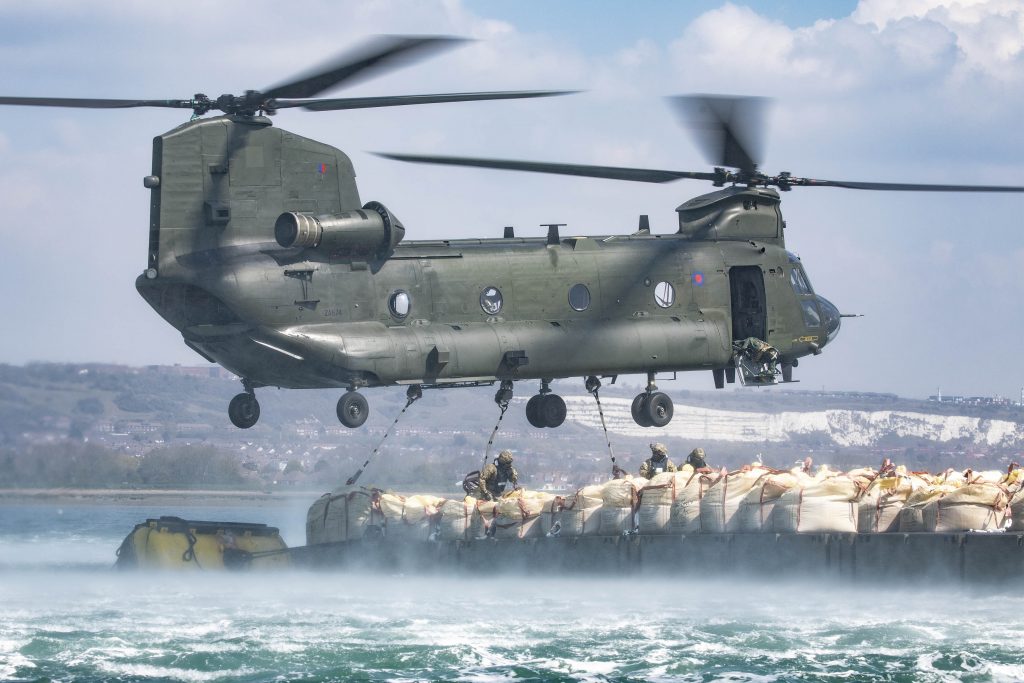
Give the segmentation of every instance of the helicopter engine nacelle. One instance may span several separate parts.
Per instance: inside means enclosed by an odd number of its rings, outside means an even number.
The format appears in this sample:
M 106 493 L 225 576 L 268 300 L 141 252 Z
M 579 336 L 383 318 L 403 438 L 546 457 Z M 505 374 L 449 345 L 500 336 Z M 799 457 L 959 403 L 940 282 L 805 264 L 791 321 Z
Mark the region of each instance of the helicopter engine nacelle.
M 405 227 L 382 203 L 368 202 L 361 210 L 353 210 L 338 214 L 317 215 L 299 212 L 287 212 L 280 215 L 275 223 L 275 237 L 278 244 L 285 248 L 313 248 L 329 253 L 357 256 L 388 253 L 404 239 Z

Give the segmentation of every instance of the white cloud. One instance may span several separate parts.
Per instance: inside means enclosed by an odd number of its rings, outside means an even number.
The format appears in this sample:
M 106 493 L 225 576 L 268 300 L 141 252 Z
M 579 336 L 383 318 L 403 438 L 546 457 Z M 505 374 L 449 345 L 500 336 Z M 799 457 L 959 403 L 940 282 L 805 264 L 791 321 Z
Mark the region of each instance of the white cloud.
M 1021 75 L 1021 55 L 1024 50 L 1024 6 L 1017 0 L 907 0 L 897 3 L 881 0 L 862 0 L 851 18 L 855 22 L 874 25 L 882 34 L 894 25 L 902 23 L 922 24 L 931 23 L 943 27 L 956 37 L 962 67 L 972 71 L 980 71 L 990 78 L 1019 80 Z
M 729 4 L 706 13 L 692 23 L 672 48 L 676 67 L 683 73 L 695 72 L 696 80 L 708 85 L 735 84 L 758 93 L 792 95 L 841 93 L 879 87 L 925 76 L 936 70 L 949 69 L 956 62 L 956 41 L 950 28 L 931 21 L 898 21 L 878 27 L 854 20 L 819 21 L 808 27 L 791 27 L 765 18 L 748 8 Z

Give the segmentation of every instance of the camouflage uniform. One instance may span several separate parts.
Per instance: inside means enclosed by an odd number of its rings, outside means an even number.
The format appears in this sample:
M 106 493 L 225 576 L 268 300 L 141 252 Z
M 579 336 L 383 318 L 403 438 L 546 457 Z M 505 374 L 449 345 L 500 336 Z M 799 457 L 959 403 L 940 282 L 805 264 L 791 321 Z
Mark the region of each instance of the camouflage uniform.
M 659 472 L 674 472 L 678 470 L 673 463 L 667 458 L 667 448 L 664 444 L 658 443 L 652 443 L 650 446 L 652 454 L 641 466 L 639 472 L 640 476 L 649 479 Z
M 686 463 L 695 469 L 705 468 L 708 467 L 705 458 L 705 452 L 703 448 L 698 447 L 698 448 L 693 449 L 687 458 Z
M 770 374 L 774 375 L 777 371 L 777 365 L 780 356 L 778 350 L 764 341 L 754 337 L 750 337 L 740 342 L 740 351 L 746 354 L 751 361 L 762 366 L 764 374 Z
M 475 497 L 482 500 L 493 500 L 500 497 L 505 492 L 506 484 L 511 482 L 513 489 L 518 488 L 518 473 L 512 465 L 512 455 L 510 451 L 504 449 L 499 455 L 495 463 L 488 463 L 480 473 L 480 485 Z

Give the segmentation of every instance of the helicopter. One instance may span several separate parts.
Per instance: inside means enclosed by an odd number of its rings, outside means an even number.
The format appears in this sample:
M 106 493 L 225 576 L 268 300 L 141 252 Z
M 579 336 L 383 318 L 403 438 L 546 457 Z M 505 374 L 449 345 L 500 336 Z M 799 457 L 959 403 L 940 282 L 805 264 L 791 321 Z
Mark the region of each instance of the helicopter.
M 335 413 L 345 427 L 363 426 L 370 410 L 362 388 L 407 385 L 410 403 L 428 389 L 500 384 L 495 399 L 505 413 L 517 382 L 536 382 L 537 390 L 525 405 L 526 419 L 536 428 L 560 427 L 566 417 L 566 403 L 549 386 L 556 379 L 583 377 L 594 396 L 602 378 L 646 374 L 647 387 L 632 400 L 631 414 L 638 426 L 663 427 L 673 419 L 673 400 L 656 387 L 657 374 L 709 371 L 717 388 L 736 381 L 756 387 L 791 381 L 801 359 L 819 353 L 839 335 L 840 309 L 814 291 L 801 260 L 786 248 L 779 192 L 796 187 L 839 187 L 870 190 L 1022 192 L 1022 187 L 906 184 L 820 180 L 761 172 L 755 141 L 762 99 L 697 95 L 672 100 L 715 164 L 711 172 L 675 171 L 476 158 L 382 154 L 394 160 L 660 183 L 683 179 L 708 180 L 718 189 L 680 204 L 675 234 L 652 234 L 643 214 L 634 232 L 598 236 L 562 236 L 563 224 L 548 224 L 546 236 L 523 237 L 507 226 L 501 236 L 451 240 L 405 240 L 406 226 L 381 202 L 360 200 L 351 159 L 341 150 L 272 125 L 271 116 L 288 107 L 320 111 L 432 103 L 549 97 L 574 93 L 562 89 L 315 99 L 327 89 L 429 56 L 463 41 L 445 36 L 389 36 L 275 87 L 213 98 L 200 94 L 181 101 L 0 97 L 0 104 L 100 108 L 161 107 L 191 109 L 193 119 L 153 139 L 152 170 L 142 181 L 151 194 L 147 267 L 136 280 L 137 291 L 197 354 L 241 377 L 243 391 L 229 401 L 228 417 L 237 428 L 251 428 L 260 418 L 257 388 L 343 388 Z

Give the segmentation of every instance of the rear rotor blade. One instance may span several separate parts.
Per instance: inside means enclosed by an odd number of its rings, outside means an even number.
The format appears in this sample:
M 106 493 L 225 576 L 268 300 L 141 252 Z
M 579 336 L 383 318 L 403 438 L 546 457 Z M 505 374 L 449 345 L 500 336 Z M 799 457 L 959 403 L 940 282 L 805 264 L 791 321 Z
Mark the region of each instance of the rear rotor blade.
M 710 95 L 692 95 L 669 98 L 683 124 L 694 132 L 697 141 L 709 162 L 715 165 L 736 168 L 752 173 L 761 161 L 765 109 L 768 102 L 765 98 Z
M 115 99 L 75 98 L 14 97 L 0 97 L 0 105 L 39 106 L 103 109 L 112 109 L 142 107 L 193 108 L 192 100 L 137 100 Z
M 491 92 L 411 95 L 310 100 L 276 100 L 274 104 L 275 108 L 302 107 L 312 111 L 342 110 L 438 103 L 550 97 L 576 93 L 580 91 L 496 91 Z
M 462 157 L 376 153 L 379 157 L 408 162 L 522 171 L 654 183 L 661 183 L 684 179 L 695 179 L 716 181 L 720 176 L 716 173 L 661 170 L 539 162 Z
M 310 98 L 334 86 L 353 81 L 359 77 L 369 77 L 409 64 L 465 42 L 467 39 L 445 36 L 380 36 L 357 52 L 343 54 L 304 75 L 297 77 L 293 80 L 262 91 L 265 98 Z
M 890 191 L 945 192 L 984 192 L 1009 193 L 1024 192 L 1024 187 L 1015 186 L 960 185 L 892 183 L 824 180 L 805 178 L 789 178 L 785 181 L 791 186 L 836 187 L 850 189 Z

